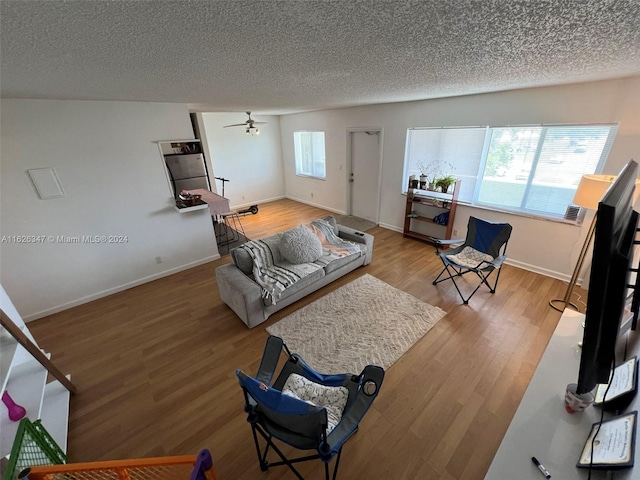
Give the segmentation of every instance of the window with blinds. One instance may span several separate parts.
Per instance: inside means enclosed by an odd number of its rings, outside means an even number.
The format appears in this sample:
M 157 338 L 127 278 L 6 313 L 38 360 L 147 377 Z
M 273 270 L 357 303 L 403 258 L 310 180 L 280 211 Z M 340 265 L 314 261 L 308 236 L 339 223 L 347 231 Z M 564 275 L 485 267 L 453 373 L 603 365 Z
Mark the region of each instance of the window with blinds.
M 490 127 L 464 128 L 415 128 L 407 130 L 407 139 L 403 180 L 403 193 L 407 190 L 409 175 L 427 174 L 430 180 L 437 176 L 450 174 L 461 179 L 460 202 L 552 218 L 564 218 L 582 175 L 601 172 L 617 130 L 616 125 L 565 125 L 557 126 Z

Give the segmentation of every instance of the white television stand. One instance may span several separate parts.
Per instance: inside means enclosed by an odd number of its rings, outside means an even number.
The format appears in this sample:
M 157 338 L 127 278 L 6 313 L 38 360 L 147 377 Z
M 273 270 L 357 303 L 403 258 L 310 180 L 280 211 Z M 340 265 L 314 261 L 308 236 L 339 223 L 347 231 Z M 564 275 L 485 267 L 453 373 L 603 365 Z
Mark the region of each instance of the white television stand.
M 588 470 L 575 467 L 592 425 L 600 421 L 601 408 L 592 406 L 580 413 L 568 414 L 564 408 L 564 393 L 567 384 L 577 382 L 581 350 L 577 343 L 582 342 L 584 315 L 566 308 L 554 332 L 488 471 L 485 480 L 544 480 L 543 476 L 533 463 L 530 457 L 535 457 L 547 468 L 553 479 L 562 480 L 587 480 Z M 595 480 L 607 479 L 626 480 L 640 479 L 640 437 L 635 446 L 635 464 L 633 468 L 613 471 L 593 470 L 591 478 Z M 639 332 L 627 332 L 619 336 L 619 344 L 622 335 L 629 340 L 629 350 L 627 358 L 637 354 L 640 358 Z M 640 410 L 640 393 L 624 411 Z M 615 415 L 605 412 L 605 421 Z M 619 354 L 618 363 L 623 359 Z

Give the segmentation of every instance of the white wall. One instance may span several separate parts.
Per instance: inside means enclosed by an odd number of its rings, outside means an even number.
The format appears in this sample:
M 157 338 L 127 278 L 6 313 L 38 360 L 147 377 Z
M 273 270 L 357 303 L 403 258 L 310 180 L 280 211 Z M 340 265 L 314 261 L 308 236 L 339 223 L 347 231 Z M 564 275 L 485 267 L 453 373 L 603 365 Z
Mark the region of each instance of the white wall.
M 236 208 L 269 201 L 284 197 L 285 193 L 281 146 L 280 125 L 280 117 L 263 115 L 253 116 L 257 120 L 266 122 L 266 125 L 259 125 L 260 135 L 246 135 L 244 127 L 223 128 L 227 125 L 241 123 L 246 120 L 246 113 L 202 113 L 201 131 L 204 130 L 203 141 L 207 144 L 213 168 L 213 176 L 229 179 L 225 184 L 225 197 L 229 199 L 231 208 Z M 221 195 L 221 182 L 216 180 L 216 191 Z
M 5 240 L 0 246 L 0 280 L 25 320 L 31 320 L 138 284 L 201 263 L 219 258 L 210 218 L 206 210 L 182 214 L 175 211 L 161 156 L 156 141 L 194 138 L 186 105 L 147 103 L 2 99 L 1 105 L 0 234 Z M 67 196 L 40 201 L 26 172 L 28 168 L 55 167 Z M 118 235 L 127 237 L 125 243 L 70 244 L 57 241 L 55 236 Z M 46 236 L 43 244 L 12 243 L 10 236 Z M 154 257 L 162 257 L 162 263 L 157 265 Z
M 401 231 L 406 198 L 401 193 L 406 130 L 411 127 L 539 124 L 544 123 L 583 123 L 620 122 L 620 127 L 604 172 L 616 174 L 628 159 L 640 160 L 640 76 L 619 80 L 523 90 L 422 101 L 340 109 L 281 116 L 282 148 L 287 196 L 304 202 L 318 204 L 330 210 L 345 212 L 347 208 L 346 156 L 347 152 L 347 129 L 358 127 L 384 127 L 380 224 Z M 569 278 L 585 235 L 580 228 L 562 223 L 535 219 L 461 206 L 458 210 L 454 227 L 465 233 L 468 216 L 472 214 L 491 220 L 509 221 L 514 227 L 509 253 L 511 263 L 558 278 Z M 292 133 L 297 130 L 323 130 L 326 138 L 327 179 L 322 181 L 295 176 Z
M 194 138 L 186 105 L 143 103 L 3 99 L 1 104 L 0 233 L 6 240 L 0 246 L 0 280 L 25 320 L 31 320 L 218 257 L 207 211 L 181 214 L 173 210 L 169 188 L 156 141 Z M 286 196 L 338 212 L 347 211 L 347 128 L 372 127 L 384 129 L 380 223 L 398 231 L 402 227 L 405 198 L 400 192 L 406 129 L 417 126 L 443 126 L 620 122 L 620 127 L 604 172 L 615 174 L 630 157 L 640 161 L 640 76 L 626 79 L 424 101 L 340 109 L 283 116 L 257 116 L 267 122 L 260 136 L 248 137 L 242 128 L 222 128 L 226 124 L 242 122 L 243 114 L 202 113 L 214 175 L 229 178 L 225 193 L 235 208 Z M 509 250 L 511 263 L 558 278 L 569 278 L 587 228 L 460 206 L 454 227 L 464 233 L 470 213 L 493 220 L 507 220 L 515 226 Z M 322 130 L 326 132 L 327 177 L 325 181 L 296 177 L 293 153 L 293 130 Z M 40 201 L 26 173 L 26 169 L 54 166 L 66 191 L 66 197 Z M 100 235 L 126 235 L 127 244 L 11 243 L 7 238 L 23 235 L 65 236 Z M 156 256 L 162 257 L 163 263 L 155 264 Z

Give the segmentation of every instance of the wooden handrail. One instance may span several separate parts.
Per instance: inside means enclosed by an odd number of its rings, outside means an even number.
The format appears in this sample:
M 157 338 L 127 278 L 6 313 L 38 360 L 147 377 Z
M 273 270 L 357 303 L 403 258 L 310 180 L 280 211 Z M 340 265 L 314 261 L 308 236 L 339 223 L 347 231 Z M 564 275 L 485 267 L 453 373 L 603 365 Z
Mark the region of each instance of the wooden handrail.
M 9 317 L 0 307 L 0 323 L 16 340 L 22 346 L 50 373 L 68 389 L 72 394 L 76 394 L 76 387 L 50 360 L 27 336 Z

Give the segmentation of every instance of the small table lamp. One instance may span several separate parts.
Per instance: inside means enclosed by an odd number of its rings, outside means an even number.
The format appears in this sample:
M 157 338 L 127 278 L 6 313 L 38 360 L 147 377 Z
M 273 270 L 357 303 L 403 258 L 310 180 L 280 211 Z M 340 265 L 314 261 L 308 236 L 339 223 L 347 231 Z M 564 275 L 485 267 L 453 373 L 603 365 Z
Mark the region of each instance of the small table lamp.
M 586 209 L 597 210 L 598 204 L 606 191 L 616 178 L 616 176 L 606 175 L 587 174 L 582 177 L 575 194 L 572 203 Z M 597 215 L 594 215 L 571 278 L 563 299 L 554 299 L 549 302 L 552 307 L 561 312 L 568 306 L 573 307 L 577 312 L 579 309 L 575 304 L 571 303 L 571 296 L 584 262 L 585 257 L 595 232 L 596 220 Z M 635 189 L 634 200 L 639 192 Z M 561 306 L 555 305 L 559 302 Z

